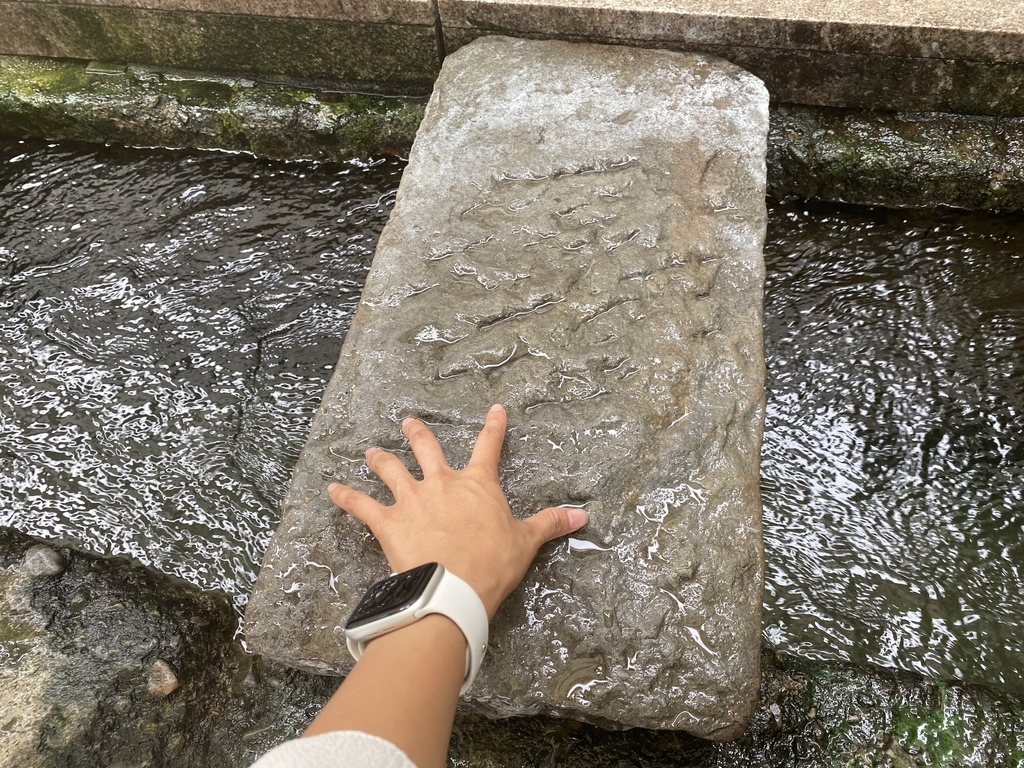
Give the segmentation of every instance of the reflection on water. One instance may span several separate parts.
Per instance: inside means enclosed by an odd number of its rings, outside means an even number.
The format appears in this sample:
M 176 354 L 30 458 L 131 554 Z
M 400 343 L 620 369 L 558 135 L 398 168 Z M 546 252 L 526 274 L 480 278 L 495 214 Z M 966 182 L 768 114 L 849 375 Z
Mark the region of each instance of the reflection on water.
M 994 216 L 873 211 L 852 208 L 780 206 L 772 212 L 767 249 L 766 340 L 770 387 L 762 469 L 767 559 L 766 636 L 775 644 L 817 658 L 843 658 L 909 668 L 937 676 L 982 679 L 1024 691 L 1024 535 L 1024 221 Z
M 63 536 L 99 552 L 121 553 L 244 601 L 278 514 L 278 503 L 339 347 L 402 168 L 393 164 L 334 166 L 258 162 L 242 157 L 9 144 L 0 149 L 0 381 L 0 522 L 43 536 Z M 982 679 L 1020 689 L 1024 662 L 1024 540 L 1024 369 L 1024 224 L 1007 218 L 784 205 L 775 207 L 769 221 L 766 339 L 770 385 L 763 471 L 767 565 L 765 633 L 774 644 L 811 656 L 865 660 L 951 677 Z
M 278 505 L 351 315 L 402 168 L 396 165 L 331 167 L 261 162 L 240 156 L 175 154 L 106 149 L 83 150 L 9 143 L 0 170 L 0 498 L 0 522 L 40 536 L 63 536 L 102 553 L 124 554 L 208 588 L 219 588 L 243 601 L 278 517 Z

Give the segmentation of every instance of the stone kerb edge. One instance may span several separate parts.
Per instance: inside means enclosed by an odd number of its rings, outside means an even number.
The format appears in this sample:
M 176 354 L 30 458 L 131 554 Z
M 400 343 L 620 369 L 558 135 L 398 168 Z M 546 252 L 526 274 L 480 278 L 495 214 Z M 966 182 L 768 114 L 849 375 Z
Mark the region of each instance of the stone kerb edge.
M 723 0 L 711 6 L 696 0 L 447 0 L 438 0 L 442 25 L 450 30 L 514 30 L 528 36 L 543 33 L 566 37 L 599 37 L 611 43 L 617 40 L 722 45 L 808 51 L 867 54 L 877 56 L 968 60 L 983 62 L 1021 64 L 1024 60 L 1024 9 L 1008 6 L 997 12 L 987 2 L 924 0 L 898 7 L 862 0 L 823 4 L 815 0 Z
M 327 87 L 408 95 L 427 95 L 440 68 L 437 22 L 429 2 L 392 3 L 394 13 L 340 13 L 323 8 L 316 0 L 296 4 L 294 16 L 268 12 L 266 4 L 244 13 L 235 12 L 233 0 L 224 3 L 225 12 L 191 9 L 188 1 L 150 9 L 139 5 L 41 2 L 0 2 L 0 54 L 125 63 Z
M 20 0 L 27 5 L 114 7 L 141 10 L 157 10 L 206 14 L 262 16 L 284 18 L 301 18 L 368 23 L 433 26 L 437 19 L 434 0 L 373 0 L 369 2 L 339 2 L 335 0 L 70 0 Z

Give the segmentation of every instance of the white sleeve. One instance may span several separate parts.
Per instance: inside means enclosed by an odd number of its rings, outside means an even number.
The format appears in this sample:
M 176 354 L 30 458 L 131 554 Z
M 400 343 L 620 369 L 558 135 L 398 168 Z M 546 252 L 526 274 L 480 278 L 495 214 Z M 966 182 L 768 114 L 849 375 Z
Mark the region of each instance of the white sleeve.
M 417 768 L 402 750 L 385 739 L 358 731 L 333 731 L 314 736 L 287 741 L 273 749 L 253 764 L 250 768 Z

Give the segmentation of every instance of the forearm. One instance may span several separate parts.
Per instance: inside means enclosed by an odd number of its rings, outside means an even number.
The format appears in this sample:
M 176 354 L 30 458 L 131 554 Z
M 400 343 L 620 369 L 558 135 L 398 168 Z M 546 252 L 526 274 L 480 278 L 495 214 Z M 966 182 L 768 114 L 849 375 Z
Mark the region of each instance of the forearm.
M 370 642 L 360 660 L 306 732 L 307 736 L 335 730 L 358 730 L 386 739 L 402 749 L 419 768 L 435 768 L 446 764 L 449 740 L 460 688 L 465 675 L 466 640 L 458 626 L 444 615 L 433 615 Z

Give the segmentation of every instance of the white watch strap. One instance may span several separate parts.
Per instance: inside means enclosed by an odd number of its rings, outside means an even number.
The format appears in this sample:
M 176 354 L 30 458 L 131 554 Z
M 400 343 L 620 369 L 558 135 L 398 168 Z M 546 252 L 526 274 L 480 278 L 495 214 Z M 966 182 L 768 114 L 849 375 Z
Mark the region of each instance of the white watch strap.
M 479 671 L 487 648 L 489 633 L 489 625 L 486 610 L 480 598 L 472 587 L 458 576 L 446 570 L 437 589 L 427 605 L 416 614 L 418 619 L 432 613 L 444 614 L 458 625 L 467 640 L 466 676 L 459 694 L 464 694 L 469 690 Z
M 433 613 L 445 615 L 459 627 L 467 640 L 466 676 L 460 690 L 460 696 L 468 691 L 479 672 L 487 647 L 489 635 L 489 623 L 486 610 L 479 596 L 470 585 L 450 571 L 444 570 L 440 582 L 425 606 L 415 613 L 416 620 Z M 353 658 L 358 661 L 361 657 L 368 641 L 355 642 L 347 638 L 346 643 Z

